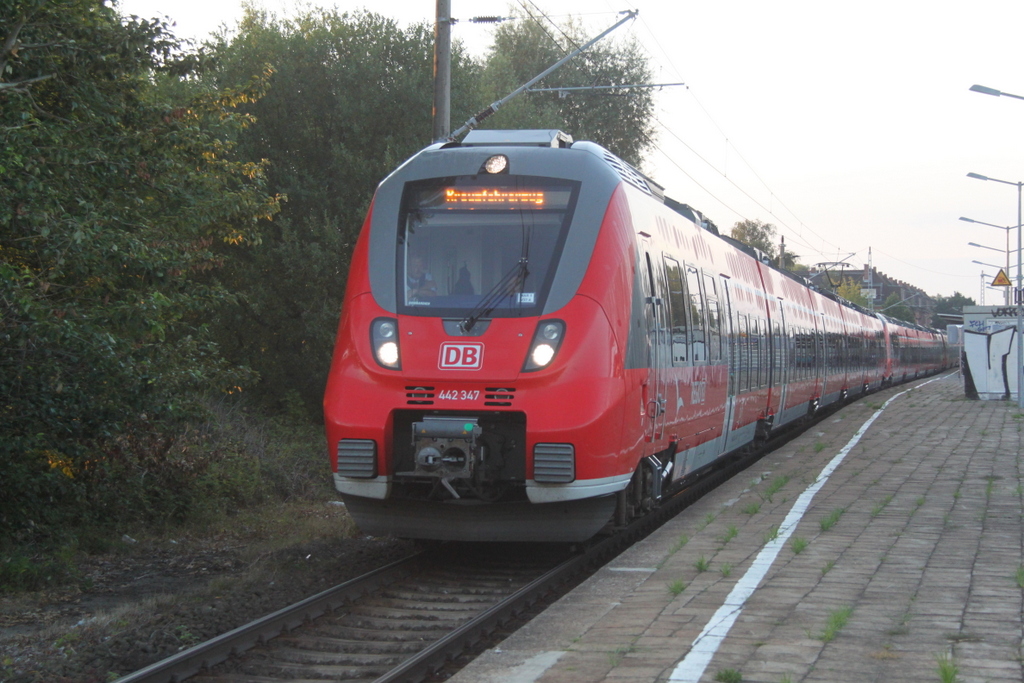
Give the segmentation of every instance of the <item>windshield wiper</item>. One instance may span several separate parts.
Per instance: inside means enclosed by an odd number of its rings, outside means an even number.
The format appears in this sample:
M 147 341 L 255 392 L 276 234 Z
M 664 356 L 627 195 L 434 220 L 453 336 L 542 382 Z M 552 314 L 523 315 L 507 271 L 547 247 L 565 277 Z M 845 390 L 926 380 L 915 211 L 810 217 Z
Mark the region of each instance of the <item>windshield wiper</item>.
M 512 297 L 522 285 L 529 274 L 527 257 L 523 256 L 489 291 L 480 302 L 459 325 L 463 333 L 469 334 L 473 328 L 480 319 L 490 314 L 506 296 Z

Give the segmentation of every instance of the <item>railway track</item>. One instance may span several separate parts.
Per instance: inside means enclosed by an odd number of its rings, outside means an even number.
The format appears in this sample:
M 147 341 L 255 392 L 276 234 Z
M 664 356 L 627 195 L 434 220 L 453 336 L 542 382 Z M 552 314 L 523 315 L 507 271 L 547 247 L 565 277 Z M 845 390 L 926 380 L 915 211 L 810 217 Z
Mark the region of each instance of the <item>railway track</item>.
M 771 442 L 759 452 L 736 455 L 662 504 L 659 508 L 613 534 L 580 547 L 529 544 L 475 545 L 444 544 L 368 573 L 119 679 L 116 683 L 273 683 L 286 680 L 295 683 L 322 683 L 328 681 L 420 682 L 460 657 L 487 644 L 494 633 L 532 608 L 540 600 L 556 596 L 607 562 L 708 491 L 753 463 L 777 444 Z

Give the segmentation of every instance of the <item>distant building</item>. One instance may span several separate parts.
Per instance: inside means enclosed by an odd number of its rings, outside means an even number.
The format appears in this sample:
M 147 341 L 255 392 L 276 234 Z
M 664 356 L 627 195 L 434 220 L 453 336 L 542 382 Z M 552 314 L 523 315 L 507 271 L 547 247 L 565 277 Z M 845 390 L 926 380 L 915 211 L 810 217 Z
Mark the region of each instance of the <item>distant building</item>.
M 935 300 L 922 290 L 907 283 L 890 277 L 867 265 L 862 269 L 856 269 L 841 264 L 825 268 L 811 267 L 807 276 L 816 287 L 834 292 L 846 279 L 853 279 L 861 284 L 861 292 L 870 303 L 873 310 L 881 312 L 885 301 L 893 294 L 897 294 L 897 301 L 908 307 L 914 314 L 916 323 L 930 327 L 935 308 Z

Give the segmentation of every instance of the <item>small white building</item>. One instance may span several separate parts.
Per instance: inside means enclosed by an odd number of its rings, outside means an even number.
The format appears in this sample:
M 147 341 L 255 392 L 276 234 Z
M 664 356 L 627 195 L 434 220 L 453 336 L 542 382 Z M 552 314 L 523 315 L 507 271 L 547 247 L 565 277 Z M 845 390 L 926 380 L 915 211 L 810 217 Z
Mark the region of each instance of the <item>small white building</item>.
M 1017 370 L 1016 366 L 1018 338 L 1016 332 L 1017 306 L 964 306 L 963 345 L 966 364 L 964 368 L 965 390 L 968 396 L 972 396 L 972 386 L 980 400 L 1007 400 L 1017 395 Z

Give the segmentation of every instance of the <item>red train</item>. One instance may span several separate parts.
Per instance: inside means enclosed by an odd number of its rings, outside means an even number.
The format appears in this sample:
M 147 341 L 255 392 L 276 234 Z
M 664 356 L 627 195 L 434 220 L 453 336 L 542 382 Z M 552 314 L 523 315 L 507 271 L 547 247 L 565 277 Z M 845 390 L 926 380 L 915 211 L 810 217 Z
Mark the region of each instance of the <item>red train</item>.
M 832 403 L 948 366 L 943 335 L 888 319 L 811 288 L 804 280 L 770 266 L 756 251 L 718 233 L 700 213 L 663 195 L 663 189 L 597 144 L 573 141 L 560 131 L 473 131 L 460 143 L 436 143 L 413 156 L 380 184 L 353 255 L 325 401 L 326 430 L 335 483 L 356 523 L 366 534 L 476 541 L 574 541 L 589 538 L 611 522 L 622 522 L 652 507 L 668 490 L 724 455 L 750 445 Z

